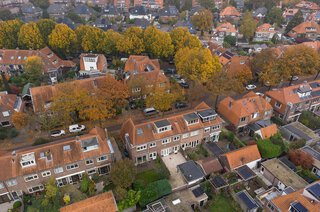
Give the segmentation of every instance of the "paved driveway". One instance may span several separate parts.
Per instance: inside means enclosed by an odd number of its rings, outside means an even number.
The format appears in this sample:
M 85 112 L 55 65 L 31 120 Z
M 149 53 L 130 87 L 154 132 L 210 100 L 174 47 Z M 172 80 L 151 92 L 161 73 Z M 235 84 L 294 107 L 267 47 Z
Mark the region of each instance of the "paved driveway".
M 172 187 L 172 189 L 174 189 L 185 185 L 186 183 L 182 176 L 177 170 L 177 165 L 184 163 L 186 160 L 182 155 L 179 151 L 178 153 L 174 153 L 170 155 L 161 158 L 170 172 L 170 176 L 169 181 Z

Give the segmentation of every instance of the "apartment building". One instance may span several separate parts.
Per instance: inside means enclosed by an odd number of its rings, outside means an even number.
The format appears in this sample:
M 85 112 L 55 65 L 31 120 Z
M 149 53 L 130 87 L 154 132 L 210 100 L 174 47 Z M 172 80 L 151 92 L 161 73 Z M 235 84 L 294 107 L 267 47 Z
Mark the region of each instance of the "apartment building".
M 163 7 L 163 0 L 135 0 L 133 2 L 135 7 L 136 6 L 143 6 L 147 8 L 148 9 L 162 9 Z
M 116 8 L 126 11 L 128 11 L 130 6 L 130 0 L 114 0 L 113 3 Z
M 272 106 L 262 97 L 258 95 L 253 92 L 250 92 L 244 96 L 240 99 L 233 99 L 232 97 L 228 97 L 219 102 L 218 107 L 218 111 L 226 121 L 228 121 L 235 130 L 240 133 L 247 131 L 247 126 L 252 123 L 255 123 L 259 121 L 264 120 L 269 121 L 273 113 Z
M 305 82 L 301 84 L 291 86 L 269 91 L 266 94 L 265 99 L 270 103 L 273 108 L 275 115 L 281 119 L 285 122 L 290 122 L 297 121 L 300 116 L 302 111 L 308 111 L 306 110 L 312 111 L 316 113 L 320 111 L 320 80 L 316 80 L 309 83 Z
M 131 118 L 124 122 L 121 129 L 121 136 L 125 143 L 126 148 L 135 164 L 140 164 L 151 160 L 155 160 L 159 156 L 163 157 L 178 152 L 180 148 L 183 150 L 195 147 L 203 142 L 214 142 L 218 141 L 222 126 L 223 121 L 213 109 L 203 102 L 191 110 L 190 110 L 177 114 L 153 120 L 150 120 L 143 123 L 135 123 Z
M 17 150 L 10 153 L 3 154 L 0 158 L 0 164 L 1 168 L 0 177 L 0 204 L 17 199 L 21 196 L 23 192 L 28 193 L 33 193 L 44 190 L 44 185 L 50 177 L 55 177 L 58 186 L 63 186 L 67 184 L 74 184 L 80 181 L 84 173 L 90 175 L 97 174 L 101 175 L 108 174 L 114 159 L 113 156 L 114 153 L 112 145 L 105 130 L 95 127 L 85 135 L 64 139 L 46 144 L 42 145 L 29 147 Z

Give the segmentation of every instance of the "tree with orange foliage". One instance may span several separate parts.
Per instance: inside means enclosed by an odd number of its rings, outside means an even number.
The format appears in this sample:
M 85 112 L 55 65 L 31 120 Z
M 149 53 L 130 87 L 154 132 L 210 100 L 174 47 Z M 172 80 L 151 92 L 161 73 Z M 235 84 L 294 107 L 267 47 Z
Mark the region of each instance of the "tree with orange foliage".
M 305 169 L 309 169 L 311 168 L 314 161 L 314 159 L 310 155 L 299 149 L 295 150 L 293 150 L 289 151 L 289 158 L 296 166 L 300 166 Z
M 12 122 L 15 127 L 15 128 L 19 129 L 23 128 L 27 126 L 29 122 L 29 117 L 26 113 L 20 112 L 14 112 L 12 116 Z

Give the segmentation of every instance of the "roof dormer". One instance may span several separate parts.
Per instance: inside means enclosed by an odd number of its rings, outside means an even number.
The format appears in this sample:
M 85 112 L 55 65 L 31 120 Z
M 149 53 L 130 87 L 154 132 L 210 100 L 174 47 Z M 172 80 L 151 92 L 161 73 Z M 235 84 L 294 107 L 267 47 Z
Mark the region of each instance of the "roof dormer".
M 162 120 L 154 122 L 154 123 L 156 130 L 157 133 L 160 133 L 172 130 L 172 126 L 168 120 L 167 119 L 163 119 L 165 120 Z
M 183 116 L 183 117 L 186 122 L 188 126 L 191 125 L 199 123 L 199 118 L 197 114 L 195 113 L 190 113 Z
M 311 95 L 312 88 L 306 83 L 302 84 L 304 85 L 299 85 L 301 86 L 297 89 L 297 93 L 300 98 L 306 97 L 310 95 Z
M 216 111 L 210 108 L 211 109 L 208 109 L 200 111 L 197 112 L 202 121 L 202 122 L 206 122 L 216 119 L 217 114 Z
M 98 140 L 97 137 L 94 137 L 90 138 L 81 140 L 81 145 L 83 152 L 85 152 L 97 149 L 99 148 Z
M 24 154 L 21 156 L 20 163 L 23 168 L 32 166 L 36 165 L 35 155 L 34 152 L 30 153 Z

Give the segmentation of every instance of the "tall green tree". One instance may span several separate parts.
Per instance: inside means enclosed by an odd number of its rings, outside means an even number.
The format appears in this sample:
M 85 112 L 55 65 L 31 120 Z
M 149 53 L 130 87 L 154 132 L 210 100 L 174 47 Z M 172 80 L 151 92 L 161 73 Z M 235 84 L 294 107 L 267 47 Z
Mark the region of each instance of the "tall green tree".
M 37 25 L 44 42 L 47 44 L 48 44 L 48 42 L 49 36 L 55 27 L 56 23 L 56 22 L 51 19 L 41 19 L 37 21 Z
M 271 24 L 276 24 L 279 28 L 281 25 L 282 22 L 283 24 L 284 19 L 282 15 L 282 10 L 280 8 L 276 7 L 272 7 L 271 10 L 269 10 L 265 18 L 265 21 Z
M 255 32 L 257 25 L 257 24 L 256 20 L 254 20 L 251 12 L 247 11 L 244 15 L 242 20 L 241 23 L 239 31 L 245 38 L 250 39 L 252 38 Z
M 73 53 L 73 52 L 76 48 L 77 42 L 77 37 L 75 32 L 66 25 L 64 24 L 57 24 L 52 32 L 49 36 L 49 43 L 50 47 L 58 52 L 64 56 L 67 56 Z
M 105 32 L 105 38 L 103 44 L 103 50 L 104 54 L 111 56 L 112 56 L 116 55 L 118 51 L 117 50 L 117 44 L 121 35 L 117 32 L 113 31 L 115 30 L 110 29 Z
M 44 41 L 40 33 L 40 31 L 36 23 L 34 22 L 29 22 L 31 23 L 24 24 L 20 29 L 18 40 L 19 45 L 21 48 L 32 49 L 39 49 L 44 47 L 45 46 Z
M 163 32 L 159 30 L 153 26 L 149 26 L 144 32 L 144 43 L 146 51 L 154 56 L 158 58 L 160 57 L 164 58 L 169 56 L 173 54 L 174 47 L 172 44 L 171 38 L 168 32 Z
M 215 9 L 215 2 L 212 0 L 199 0 L 198 3 L 203 7 L 206 9 L 210 10 L 212 13 Z
M 302 12 L 299 10 L 293 17 L 289 22 L 287 25 L 286 30 L 285 28 L 285 33 L 287 33 L 291 31 L 294 27 L 302 23 L 304 20 Z
M 42 204 L 43 207 L 48 206 L 48 205 L 53 203 L 55 199 L 58 194 L 58 188 L 56 184 L 56 181 L 54 177 L 51 177 L 48 181 L 45 187 L 45 197 L 41 204 Z
M 190 49 L 188 48 L 184 48 L 179 50 L 176 54 L 174 59 L 178 73 L 192 80 L 197 81 L 202 83 L 206 83 L 209 78 L 215 73 L 221 71 L 221 65 L 217 57 L 212 55 L 209 49 L 205 48 L 194 48 Z
M 110 178 L 114 185 L 123 188 L 127 188 L 131 186 L 135 179 L 136 173 L 136 168 L 132 160 L 125 158 L 125 159 L 117 161 L 111 168 L 110 174 Z
M 0 48 L 14 49 L 18 47 L 18 40 L 20 29 L 23 24 L 20 20 L 14 19 L 16 20 L 11 20 L 0 22 Z
M 43 62 L 41 58 L 42 57 L 34 56 L 30 56 L 32 57 L 28 57 L 24 65 L 24 71 L 27 77 L 28 81 L 37 85 L 40 85 L 42 77 L 43 71 L 44 65 L 43 67 Z
M 191 20 L 194 26 L 201 31 L 201 35 L 203 36 L 204 35 L 204 31 L 208 31 L 211 30 L 213 23 L 213 16 L 210 10 L 204 9 L 205 10 L 201 10 L 198 14 L 193 15 L 191 18 Z
M 170 33 L 171 39 L 174 46 L 174 49 L 176 53 L 179 49 L 187 47 L 189 48 L 193 48 L 198 47 L 199 49 L 202 45 L 201 42 L 198 37 L 193 35 L 189 32 L 188 28 L 184 27 L 176 27 L 178 28 L 174 28 Z

